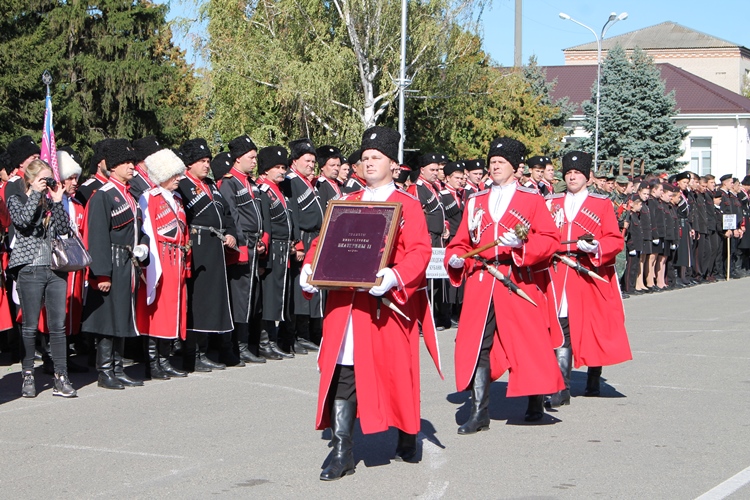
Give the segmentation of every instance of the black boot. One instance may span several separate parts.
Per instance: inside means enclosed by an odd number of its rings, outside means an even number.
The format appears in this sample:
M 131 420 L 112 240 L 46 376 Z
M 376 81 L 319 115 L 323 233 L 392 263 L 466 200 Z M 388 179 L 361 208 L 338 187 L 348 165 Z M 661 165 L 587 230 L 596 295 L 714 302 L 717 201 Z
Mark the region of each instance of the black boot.
M 123 357 L 125 338 L 121 337 L 115 337 L 113 340 L 113 356 L 114 360 L 113 367 L 114 375 L 123 385 L 128 387 L 143 386 L 143 381 L 129 377 L 124 371 Z
M 534 422 L 538 421 L 543 418 L 544 414 L 544 397 L 545 396 L 541 395 L 528 396 L 528 404 L 527 409 L 525 413 L 524 421 L 529 422 Z
M 147 335 L 144 339 L 146 346 L 146 352 L 148 361 L 145 365 L 145 371 L 146 379 L 170 380 L 170 376 L 162 369 L 159 362 L 158 347 L 157 345 L 158 339 Z
M 589 397 L 595 397 L 600 395 L 600 379 L 602 371 L 602 367 L 589 367 L 587 373 L 587 382 L 585 391 L 584 396 Z
M 188 372 L 174 368 L 169 361 L 171 346 L 171 341 L 168 339 L 159 339 L 157 342 L 157 350 L 159 361 L 159 365 L 164 372 L 171 377 L 188 377 Z
M 230 332 L 226 333 L 220 334 L 220 338 L 219 361 L 227 366 L 234 367 L 244 367 L 245 365 L 244 361 L 235 354 L 234 350 L 233 333 Z
M 395 459 L 398 461 L 409 462 L 413 462 L 417 454 L 417 434 L 409 434 L 399 429 L 398 432 L 398 440 Z
M 98 337 L 96 352 L 96 367 L 99 373 L 98 380 L 98 386 L 108 389 L 124 389 L 122 382 L 115 377 L 113 366 L 114 366 L 113 343 L 113 337 L 105 336 Z
M 197 353 L 197 346 L 196 333 L 192 331 L 186 331 L 186 338 L 182 343 L 180 352 L 182 359 L 182 369 L 188 373 L 197 371 L 206 372 L 211 372 L 210 368 L 203 369 L 202 363 L 200 366 L 200 371 L 196 365 L 199 360 Z
M 196 371 L 199 371 L 197 366 L 201 365 L 205 368 L 206 367 L 212 370 L 223 370 L 227 367 L 222 363 L 218 363 L 209 359 L 206 354 L 208 351 L 208 338 L 206 333 L 197 333 L 196 365 Z
M 491 378 L 489 367 L 481 367 L 477 366 L 472 385 L 472 412 L 468 421 L 458 428 L 458 434 L 464 435 L 469 434 L 473 434 L 479 431 L 488 430 L 490 422 L 489 411 L 489 398 Z
M 264 326 L 261 330 L 259 342 L 259 355 L 266 359 L 271 360 L 280 360 L 284 358 L 275 352 L 271 347 L 270 343 L 268 330 Z
M 331 420 L 332 440 L 333 451 L 330 463 L 321 473 L 320 479 L 324 481 L 330 481 L 339 479 L 344 476 L 355 472 L 355 464 L 353 456 L 353 445 L 352 440 L 354 424 L 356 419 L 357 404 L 353 401 L 339 400 L 334 400 L 332 406 L 330 420 Z
M 235 334 L 237 338 L 238 352 L 239 358 L 246 363 L 265 363 L 266 359 L 256 355 L 250 350 L 249 341 L 250 336 L 249 329 L 249 325 L 245 323 L 235 323 Z
M 311 329 L 311 323 L 312 321 L 309 315 L 296 315 L 296 339 L 293 346 L 294 352 L 297 354 L 306 354 L 310 351 L 318 351 L 319 347 L 318 345 L 310 341 Z
M 561 406 L 570 404 L 570 378 L 572 363 L 572 350 L 568 347 L 562 347 L 555 350 L 556 355 L 559 367 L 565 383 L 565 389 L 556 393 L 546 397 L 544 403 L 546 408 L 556 408 Z

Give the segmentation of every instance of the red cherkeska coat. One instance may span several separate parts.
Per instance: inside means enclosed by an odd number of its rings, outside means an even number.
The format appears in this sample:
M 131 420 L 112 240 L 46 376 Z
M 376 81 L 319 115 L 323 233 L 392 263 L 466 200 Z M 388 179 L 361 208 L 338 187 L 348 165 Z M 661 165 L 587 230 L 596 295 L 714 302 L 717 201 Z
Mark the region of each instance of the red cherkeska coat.
M 459 321 L 455 350 L 456 387 L 460 391 L 467 390 L 471 385 L 478 359 L 491 300 L 497 317 L 495 338 L 490 354 L 491 376 L 494 381 L 502 376 L 506 370 L 510 370 L 507 395 L 513 397 L 554 393 L 565 387 L 553 350 L 562 344 L 559 335 L 551 335 L 545 295 L 537 286 L 533 273 L 547 270 L 551 256 L 559 245 L 559 234 L 541 197 L 535 191 L 518 186 L 505 213 L 497 224 L 492 218 L 488 207 L 490 189 L 469 196 L 458 232 L 446 249 L 445 265 L 452 285 L 459 286 L 465 277 L 464 305 Z M 449 267 L 448 262 L 452 255 L 460 256 L 476 248 L 489 243 L 521 223 L 529 229 L 528 239 L 522 247 L 515 249 L 504 246 L 496 246 L 481 253 L 481 257 L 498 262 L 496 268 L 505 275 L 511 274 L 511 280 L 524 290 L 537 305 L 535 306 L 514 293 L 493 277 L 475 259 L 467 259 L 462 269 Z M 469 224 L 476 217 L 479 225 L 470 231 Z
M 157 187 L 147 190 L 141 197 L 139 203 L 144 215 L 143 232 L 149 236 L 149 264 L 146 270 L 146 285 L 139 287 L 137 300 L 136 317 L 138 329 L 142 334 L 160 338 L 171 339 L 180 338 L 184 340 L 186 336 L 187 312 L 187 287 L 186 282 L 189 271 L 189 253 L 186 249 L 190 239 L 185 213 L 180 195 L 173 192 L 176 208 L 174 210 L 165 198 L 161 188 Z
M 323 323 L 323 335 L 318 358 L 320 378 L 316 422 L 316 428 L 321 430 L 330 426 L 330 403 L 327 399 L 338 357 L 345 338 L 347 320 L 351 317 L 354 340 L 354 364 L 359 418 L 362 432 L 367 434 L 385 431 L 392 426 L 412 435 L 420 431 L 420 385 L 418 320 L 422 322 L 423 339 L 440 373 L 439 353 L 434 325 L 427 300 L 425 273 L 431 254 L 430 241 L 421 204 L 409 194 L 396 190 L 386 201 L 402 203 L 401 220 L 389 264 L 399 280 L 399 289 L 393 289 L 385 295 L 412 321 L 406 320 L 381 304 L 379 320 L 377 314 L 379 301 L 367 292 L 333 290 L 328 292 Z M 306 256 L 305 263 L 312 263 L 318 240 L 316 238 Z M 347 200 L 361 200 L 363 190 L 343 197 Z
M 616 256 L 622 251 L 624 242 L 618 226 L 612 203 L 609 199 L 601 195 L 589 193 L 572 222 L 568 221 L 564 209 L 564 194 L 558 194 L 548 200 L 549 209 L 558 226 L 562 241 L 572 241 L 583 235 L 592 234 L 599 243 L 599 251 L 595 254 L 589 254 L 579 251 L 576 244 L 560 245 L 557 250 L 561 254 L 570 253 L 569 257 L 609 281 L 605 283 L 578 272 L 559 261 L 549 268 L 554 292 L 547 297 L 555 303 L 555 309 L 558 313 L 564 289 L 567 299 L 571 346 L 573 351 L 575 367 L 586 366 L 606 366 L 630 360 L 632 356 L 625 328 L 624 310 L 615 267 Z

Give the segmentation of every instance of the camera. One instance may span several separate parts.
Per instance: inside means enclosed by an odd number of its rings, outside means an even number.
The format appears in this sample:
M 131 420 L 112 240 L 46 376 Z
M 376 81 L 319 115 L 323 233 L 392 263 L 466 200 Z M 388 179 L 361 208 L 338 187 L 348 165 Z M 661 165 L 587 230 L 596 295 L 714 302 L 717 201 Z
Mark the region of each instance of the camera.
M 57 185 L 57 181 L 53 178 L 49 177 L 44 178 L 47 187 L 54 191 L 55 190 L 56 190 Z

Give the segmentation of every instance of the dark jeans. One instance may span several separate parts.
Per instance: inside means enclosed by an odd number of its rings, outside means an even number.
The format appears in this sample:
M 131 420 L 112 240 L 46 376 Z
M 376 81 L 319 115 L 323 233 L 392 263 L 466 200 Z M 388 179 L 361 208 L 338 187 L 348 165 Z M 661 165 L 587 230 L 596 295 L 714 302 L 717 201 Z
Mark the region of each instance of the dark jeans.
M 60 273 L 52 271 L 48 266 L 32 266 L 26 265 L 19 270 L 17 278 L 17 289 L 21 305 L 23 317 L 22 334 L 25 351 L 22 366 L 24 371 L 33 370 L 34 362 L 35 342 L 42 305 L 46 305 L 46 317 L 49 330 L 50 353 L 53 361 L 56 373 L 67 372 L 65 327 L 67 278 L 67 273 Z

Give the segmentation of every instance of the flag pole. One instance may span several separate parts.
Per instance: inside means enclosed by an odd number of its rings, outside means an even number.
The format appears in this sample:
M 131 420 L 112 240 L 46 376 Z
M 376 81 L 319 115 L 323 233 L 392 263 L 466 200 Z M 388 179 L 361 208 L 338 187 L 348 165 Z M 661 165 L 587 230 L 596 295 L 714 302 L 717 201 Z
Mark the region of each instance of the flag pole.
M 42 75 L 42 81 L 46 88 L 46 98 L 49 99 L 51 95 L 50 86 L 52 82 L 52 78 L 51 74 L 49 70 L 45 70 Z M 51 141 L 48 141 L 47 147 L 48 149 L 48 154 L 50 158 L 52 153 L 51 148 L 52 148 Z

